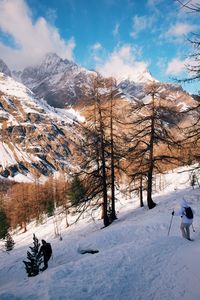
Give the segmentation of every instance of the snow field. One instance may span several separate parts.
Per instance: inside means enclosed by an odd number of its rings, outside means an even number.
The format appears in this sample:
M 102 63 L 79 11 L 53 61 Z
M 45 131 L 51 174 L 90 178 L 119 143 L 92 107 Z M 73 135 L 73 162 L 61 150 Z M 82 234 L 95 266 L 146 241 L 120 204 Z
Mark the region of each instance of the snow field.
M 146 207 L 137 209 L 132 198 L 127 201 L 121 199 L 117 205 L 118 219 L 107 228 L 102 229 L 102 220 L 97 219 L 95 223 L 88 218 L 81 220 L 76 224 L 66 229 L 64 219 L 60 221 L 59 225 L 62 230 L 62 241 L 54 237 L 53 218 L 49 218 L 48 222 L 38 226 L 30 223 L 29 230 L 25 233 L 16 233 L 13 237 L 16 243 L 15 248 L 10 253 L 0 252 L 0 300 L 46 299 L 57 300 L 102 300 L 106 299 L 119 300 L 179 300 L 200 300 L 200 270 L 199 266 L 200 246 L 200 231 L 199 227 L 200 221 L 200 188 L 190 189 L 188 178 L 188 173 L 173 173 L 166 175 L 167 188 L 163 191 L 155 193 L 154 200 L 158 205 L 150 211 Z M 49 269 L 35 277 L 28 278 L 22 260 L 26 260 L 26 252 L 32 244 L 32 237 L 33 231 L 39 239 L 43 238 L 52 243 L 53 257 L 49 262 Z M 179 207 L 179 202 L 184 196 L 195 210 L 195 217 L 194 224 L 195 232 L 191 231 L 191 237 L 194 238 L 194 242 L 183 239 L 180 233 L 180 217 L 173 217 L 170 234 L 168 237 L 168 231 L 171 219 L 171 211 Z M 100 253 L 80 255 L 79 249 L 98 249 Z

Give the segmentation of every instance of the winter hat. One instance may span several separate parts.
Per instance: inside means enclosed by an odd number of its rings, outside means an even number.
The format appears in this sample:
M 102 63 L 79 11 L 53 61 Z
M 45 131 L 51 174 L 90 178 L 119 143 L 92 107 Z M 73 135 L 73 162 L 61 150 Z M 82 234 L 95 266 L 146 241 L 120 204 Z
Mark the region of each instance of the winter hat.
M 188 207 L 189 206 L 185 199 L 183 198 L 180 203 L 181 207 Z

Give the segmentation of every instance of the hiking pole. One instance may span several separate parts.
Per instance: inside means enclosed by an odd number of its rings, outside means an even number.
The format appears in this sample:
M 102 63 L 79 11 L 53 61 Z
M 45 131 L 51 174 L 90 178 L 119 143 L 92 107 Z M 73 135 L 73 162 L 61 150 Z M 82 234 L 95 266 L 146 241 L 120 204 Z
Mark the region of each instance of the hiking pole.
M 195 232 L 195 230 L 193 224 L 192 225 L 193 232 Z
M 169 228 L 168 231 L 168 237 L 169 235 L 172 223 L 173 217 L 173 215 L 172 215 Z

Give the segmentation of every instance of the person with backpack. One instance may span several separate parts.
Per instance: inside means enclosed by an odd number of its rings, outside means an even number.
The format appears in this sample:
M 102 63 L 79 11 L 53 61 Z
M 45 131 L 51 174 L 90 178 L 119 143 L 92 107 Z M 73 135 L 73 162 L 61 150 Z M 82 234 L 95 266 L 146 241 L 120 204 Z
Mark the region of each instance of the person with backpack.
M 50 258 L 52 255 L 52 251 L 51 244 L 46 242 L 45 240 L 41 240 L 42 244 L 42 245 L 39 251 L 37 256 L 39 257 L 42 253 L 43 257 L 44 266 L 41 270 L 40 268 L 40 271 L 43 271 L 47 269 L 48 267 L 48 262 Z
M 180 227 L 183 238 L 185 238 L 191 241 L 190 234 L 190 226 L 192 225 L 193 221 L 193 216 L 194 214 L 192 209 L 188 204 L 184 198 L 183 200 L 181 200 L 180 206 L 181 206 L 179 211 L 176 214 L 173 210 L 172 215 L 173 216 L 181 216 L 181 223 Z

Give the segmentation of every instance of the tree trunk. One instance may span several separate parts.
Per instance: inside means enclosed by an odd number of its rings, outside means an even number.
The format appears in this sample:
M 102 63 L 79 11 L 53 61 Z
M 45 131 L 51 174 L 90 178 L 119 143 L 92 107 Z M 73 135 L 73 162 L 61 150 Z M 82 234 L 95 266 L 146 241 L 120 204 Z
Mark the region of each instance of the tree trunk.
M 140 196 L 140 207 L 143 207 L 144 206 L 143 199 L 143 180 L 141 175 L 140 180 L 139 194 Z
M 154 129 L 155 124 L 154 123 L 155 119 L 155 115 L 154 98 L 154 93 L 152 96 L 152 109 L 151 128 L 151 133 L 149 146 L 150 150 L 149 157 L 149 167 L 147 177 L 148 175 L 147 192 L 147 203 L 150 210 L 156 206 L 156 203 L 153 202 L 152 197 L 152 189 L 153 177 L 154 159 L 154 139 L 155 127 Z
M 111 95 L 111 99 L 110 116 L 110 130 L 111 148 L 111 207 L 112 211 L 111 212 L 111 220 L 113 221 L 117 218 L 115 210 L 115 175 L 114 158 L 114 153 L 113 136 L 113 119 L 112 106 L 113 104 L 112 97 Z
M 103 120 L 102 119 L 101 109 L 98 101 L 99 108 L 98 106 L 99 113 L 100 127 L 100 134 L 101 152 L 102 172 L 102 176 L 103 192 L 103 210 L 104 222 L 104 226 L 106 227 L 110 224 L 108 216 L 107 208 L 108 204 L 107 189 L 107 177 L 106 170 L 105 153 L 104 136 Z

